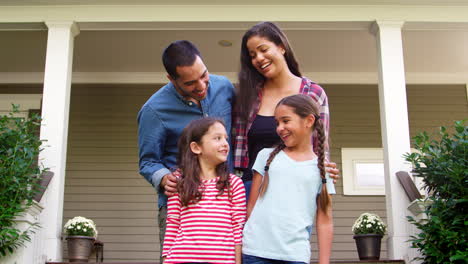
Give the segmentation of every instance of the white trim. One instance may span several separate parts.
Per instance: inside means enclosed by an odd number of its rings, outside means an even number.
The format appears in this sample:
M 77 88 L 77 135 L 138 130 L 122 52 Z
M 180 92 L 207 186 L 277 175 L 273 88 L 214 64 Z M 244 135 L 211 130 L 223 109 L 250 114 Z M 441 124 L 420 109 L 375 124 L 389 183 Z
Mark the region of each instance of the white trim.
M 254 21 L 218 21 L 214 22 L 198 21 L 188 23 L 177 21 L 148 21 L 144 22 L 140 21 L 109 22 L 105 21 L 102 22 L 96 21 L 91 22 L 79 22 L 78 25 L 81 31 L 110 31 L 115 30 L 136 31 L 143 30 L 147 31 L 155 30 L 180 31 L 178 30 L 205 31 L 217 30 L 232 31 L 243 31 L 251 27 Z M 369 29 L 373 23 L 372 21 L 284 21 L 277 21 L 278 25 L 285 31 L 306 30 L 323 30 L 332 31 L 336 30 L 345 31 L 350 30 L 361 31 Z M 403 31 L 419 31 L 423 30 L 440 31 L 464 31 L 468 30 L 468 23 L 464 22 L 432 22 L 406 22 L 403 27 Z M 0 23 L 0 31 L 46 31 L 48 26 L 43 22 L 17 22 L 13 23 Z
M 88 83 L 111 84 L 155 84 L 168 82 L 165 72 L 74 72 L 72 78 L 72 83 Z M 378 78 L 377 72 L 304 72 L 303 75 L 308 76 L 317 83 L 324 84 L 378 84 Z M 460 73 L 406 73 L 406 84 L 459 84 L 466 85 L 468 82 L 468 73 L 458 72 Z M 44 73 L 40 72 L 0 72 L 0 83 L 7 84 L 26 84 L 43 83 L 44 77 Z M 211 72 L 211 73 L 225 76 L 229 78 L 231 82 L 237 82 L 237 72 Z
M 0 10 L 0 22 L 12 23 L 19 22 L 41 22 L 49 20 L 73 20 L 79 22 L 126 22 L 130 21 L 139 22 L 180 21 L 192 22 L 211 21 L 228 21 L 232 22 L 245 21 L 339 21 L 344 22 L 386 20 L 391 19 L 412 22 L 468 22 L 468 6 L 451 6 L 401 5 L 312 5 L 271 5 L 267 6 L 258 4 L 249 6 L 241 5 L 101 5 L 33 6 L 3 6 Z
M 71 32 L 72 37 L 73 37 L 77 36 L 80 32 L 80 30 L 76 23 L 73 21 L 63 21 L 51 20 L 44 22 L 48 29 L 61 30 L 70 30 Z
M 238 21 L 240 22 L 224 21 L 210 22 L 202 21 L 192 22 L 163 21 L 159 22 L 83 22 L 79 23 L 80 29 L 84 31 L 87 30 L 129 30 L 133 31 L 144 30 L 160 30 L 176 31 L 180 30 L 203 31 L 219 30 L 230 31 L 243 31 L 251 27 L 254 22 Z M 365 30 L 370 26 L 371 22 L 342 22 L 338 21 L 312 22 L 307 21 L 303 22 L 293 21 L 288 21 L 286 22 L 278 22 L 278 25 L 284 30 L 290 31 L 299 30 Z

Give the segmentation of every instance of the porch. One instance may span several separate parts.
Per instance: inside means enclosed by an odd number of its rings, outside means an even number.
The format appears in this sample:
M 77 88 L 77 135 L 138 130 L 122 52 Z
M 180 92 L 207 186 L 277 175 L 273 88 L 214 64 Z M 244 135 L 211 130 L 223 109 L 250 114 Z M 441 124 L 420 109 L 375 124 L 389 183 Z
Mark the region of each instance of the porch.
M 4 47 L 0 52 L 0 94 L 41 94 L 43 117 L 48 124 L 41 133 L 50 142 L 51 148 L 43 155 L 46 165 L 53 167 L 56 176 L 42 203 L 46 208 L 42 215 L 44 232 L 40 247 L 35 251 L 37 263 L 65 260 L 66 255 L 61 238 L 61 227 L 65 221 L 77 215 L 89 217 L 97 223 L 100 240 L 105 242 L 105 263 L 156 263 L 159 258 L 159 246 L 155 190 L 138 174 L 138 160 L 136 114 L 145 100 L 167 81 L 160 60 L 161 49 L 172 40 L 184 38 L 193 41 L 199 46 L 210 73 L 226 75 L 235 83 L 238 66 L 239 42 L 244 31 L 258 20 L 278 20 L 292 43 L 304 75 L 321 84 L 330 98 L 332 159 L 342 168 L 341 148 L 384 148 L 387 200 L 384 195 L 345 194 L 343 178 L 339 181 L 333 202 L 335 233 L 332 259 L 337 263 L 355 263 L 346 260 L 358 259 L 351 230 L 354 220 L 363 212 L 377 212 L 390 226 L 389 236 L 384 238 L 382 259 L 404 259 L 407 255 L 407 228 L 404 216 L 408 202 L 401 187 L 391 175 L 407 167 L 400 155 L 409 150 L 409 137 L 422 130 L 432 130 L 439 125 L 449 125 L 468 116 L 467 89 L 468 77 L 468 33 L 467 6 L 444 7 L 452 16 L 442 17 L 434 6 L 402 7 L 377 5 L 365 10 L 357 7 L 304 5 L 294 4 L 286 7 L 250 7 L 251 15 L 242 5 L 228 8 L 239 13 L 227 12 L 223 6 L 196 7 L 201 13 L 210 15 L 209 19 L 192 14 L 191 7 L 143 6 L 111 6 L 108 11 L 102 6 L 80 6 L 58 7 L 53 5 L 20 7 L 8 6 L 0 9 L 0 41 Z M 392 11 L 394 23 L 386 23 L 388 9 Z M 232 46 L 224 47 L 217 44 L 221 40 L 232 41 Z M 298 15 L 293 18 L 284 14 L 284 8 Z M 316 243 L 313 239 L 313 256 L 317 256 Z
M 394 260 L 382 260 L 378 261 L 333 261 L 329 263 L 334 264 L 376 264 L 387 263 L 402 264 L 406 263 L 404 261 Z M 160 264 L 160 262 L 104 262 L 107 264 Z M 78 264 L 80 263 L 74 262 L 46 262 L 46 264 Z M 312 262 L 309 264 L 318 264 L 318 262 Z

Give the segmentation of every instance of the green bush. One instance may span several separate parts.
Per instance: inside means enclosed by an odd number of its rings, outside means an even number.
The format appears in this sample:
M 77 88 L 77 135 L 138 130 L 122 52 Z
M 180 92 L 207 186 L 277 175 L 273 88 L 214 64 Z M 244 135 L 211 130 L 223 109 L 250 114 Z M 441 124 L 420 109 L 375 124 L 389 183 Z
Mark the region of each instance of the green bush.
M 425 209 L 427 219 L 418 221 L 411 217 L 407 219 L 419 229 L 420 233 L 410 239 L 413 248 L 417 248 L 423 255 L 420 259 L 429 264 L 452 263 L 468 263 L 468 245 L 467 240 L 468 224 L 468 128 L 464 121 L 456 121 L 454 127 L 454 131 L 451 135 L 445 127 L 440 127 L 440 137 L 436 140 L 430 138 L 425 131 L 414 138 L 414 146 L 420 153 L 405 154 L 405 158 L 412 163 L 415 175 L 422 178 L 425 188 L 429 194 Z
M 38 165 L 38 155 L 41 150 L 41 141 L 36 134 L 38 128 L 41 120 L 37 114 L 27 119 L 15 117 L 18 112 L 18 106 L 13 104 L 13 110 L 8 115 L 0 116 L 0 221 L 0 258 L 14 252 L 18 248 L 24 245 L 25 241 L 30 241 L 30 235 L 38 225 L 34 224 L 24 231 L 22 231 L 16 228 L 15 218 L 20 216 L 32 205 L 34 196 L 40 188 L 38 185 L 39 177 L 44 170 Z

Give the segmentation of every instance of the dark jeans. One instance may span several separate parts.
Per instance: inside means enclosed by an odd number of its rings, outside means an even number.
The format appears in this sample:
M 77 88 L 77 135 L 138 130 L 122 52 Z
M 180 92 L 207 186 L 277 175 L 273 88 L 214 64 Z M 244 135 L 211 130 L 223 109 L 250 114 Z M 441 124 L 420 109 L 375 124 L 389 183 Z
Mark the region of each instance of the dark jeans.
M 250 193 L 252 183 L 251 179 L 250 181 L 245 181 L 244 184 L 245 189 L 246 193 L 246 199 L 248 202 Z
M 245 254 L 242 254 L 242 264 L 308 264 L 304 262 L 289 261 L 279 260 L 278 260 L 263 258 Z

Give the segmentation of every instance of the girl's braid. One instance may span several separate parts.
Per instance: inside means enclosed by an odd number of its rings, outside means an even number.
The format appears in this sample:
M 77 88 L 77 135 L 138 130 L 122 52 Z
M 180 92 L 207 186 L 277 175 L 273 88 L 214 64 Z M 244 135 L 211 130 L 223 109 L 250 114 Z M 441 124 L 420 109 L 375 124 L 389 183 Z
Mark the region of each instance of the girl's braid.
M 326 182 L 326 174 L 324 162 L 325 162 L 325 145 L 326 137 L 322 122 L 319 115 L 315 115 L 315 121 L 314 128 L 317 133 L 318 137 L 318 141 L 316 153 L 318 157 L 318 166 L 322 180 L 322 187 L 321 192 L 318 198 L 318 203 L 323 211 L 327 213 L 329 202 L 330 204 L 330 198 L 328 194 Z

